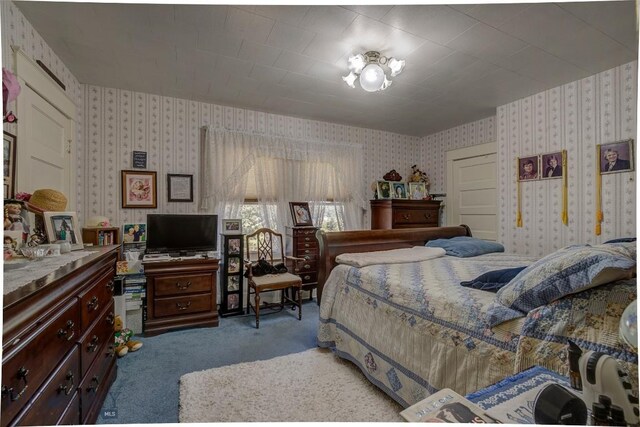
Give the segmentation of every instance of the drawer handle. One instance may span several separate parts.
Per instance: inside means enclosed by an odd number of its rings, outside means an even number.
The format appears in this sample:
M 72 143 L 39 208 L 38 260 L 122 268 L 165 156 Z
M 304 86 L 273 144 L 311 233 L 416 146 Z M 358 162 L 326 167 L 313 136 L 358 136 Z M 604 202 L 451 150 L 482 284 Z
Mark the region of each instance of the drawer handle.
M 308 264 L 305 264 L 304 267 L 305 269 L 309 269 L 312 267 Z
M 113 345 L 109 345 L 106 353 L 106 357 L 111 358 L 115 357 L 115 346 Z
M 312 238 L 306 237 L 305 236 L 305 241 L 310 241 L 311 239 Z
M 64 392 L 65 395 L 69 395 L 73 391 L 74 381 L 74 375 L 72 371 L 68 371 L 67 376 L 66 374 L 65 380 L 67 383 L 67 385 L 61 384 L 58 388 L 58 392 Z
M 8 394 L 12 402 L 20 399 L 27 389 L 28 388 L 27 381 L 27 376 L 30 371 L 23 367 L 20 367 L 17 373 L 17 378 L 24 381 L 24 387 L 19 393 L 15 394 L 13 387 L 3 386 L 2 389 L 2 394 L 4 395 Z
M 176 287 L 181 290 L 185 290 L 189 288 L 191 286 L 191 282 L 189 281 L 188 280 L 185 284 L 179 283 L 181 282 L 176 282 Z
M 185 310 L 191 305 L 191 301 L 186 302 L 188 303 L 184 303 L 176 302 L 176 306 L 178 310 Z
M 308 275 L 304 276 L 305 281 L 306 280 L 308 280 L 312 277 Z
M 114 282 L 115 281 L 111 280 L 106 284 L 106 288 L 109 292 L 113 292 L 114 288 Z
M 66 341 L 70 341 L 74 336 L 75 335 L 75 331 L 73 329 L 75 325 L 73 321 L 69 320 L 68 320 L 66 324 L 66 329 L 62 328 L 58 330 L 57 335 L 60 339 L 66 336 Z M 67 336 L 68 332 L 71 331 L 71 334 Z
M 309 247 L 312 246 L 308 243 L 305 243 L 304 245 L 305 247 Z
M 100 380 L 98 376 L 97 375 L 92 377 L 90 384 L 87 388 L 87 391 L 90 392 L 92 391 L 97 392 L 98 388 L 100 384 Z
M 91 353 L 96 351 L 98 346 L 99 338 L 97 335 L 94 335 L 91 340 L 90 344 L 87 346 L 87 350 L 90 354 Z
M 305 250 L 305 253 L 309 253 L 312 251 L 309 250 Z
M 93 296 L 89 302 L 87 303 L 88 311 L 92 311 L 97 310 L 97 309 L 99 306 L 99 302 L 97 296 Z
M 426 219 L 430 219 L 431 218 L 431 214 L 429 213 L 425 213 L 424 216 Z
M 410 219 L 410 215 L 408 214 L 402 214 L 402 218 L 405 220 L 409 220 Z
M 105 319 L 106 321 L 109 325 L 113 325 L 115 321 L 115 316 L 113 312 L 110 312 L 106 317 Z
M 311 260 L 312 258 L 312 256 L 306 255 L 304 257 L 305 260 Z

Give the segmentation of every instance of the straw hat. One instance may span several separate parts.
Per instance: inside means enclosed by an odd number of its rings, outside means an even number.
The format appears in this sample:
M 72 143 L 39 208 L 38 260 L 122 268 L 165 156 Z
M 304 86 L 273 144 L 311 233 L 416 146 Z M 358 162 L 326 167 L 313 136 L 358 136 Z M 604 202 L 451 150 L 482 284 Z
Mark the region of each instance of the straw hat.
M 28 207 L 37 212 L 53 211 L 56 212 L 65 211 L 67 204 L 67 199 L 65 195 L 57 190 L 49 189 L 40 189 L 34 191 L 34 192 L 27 203 Z

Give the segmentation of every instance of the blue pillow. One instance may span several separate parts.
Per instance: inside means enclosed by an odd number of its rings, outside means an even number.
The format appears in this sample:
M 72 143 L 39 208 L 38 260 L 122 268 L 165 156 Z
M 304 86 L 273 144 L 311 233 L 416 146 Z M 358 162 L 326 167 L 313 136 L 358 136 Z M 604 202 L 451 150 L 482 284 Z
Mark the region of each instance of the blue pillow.
M 593 247 L 587 246 L 574 246 L 562 249 L 548 255 L 532 264 L 520 272 L 512 281 L 497 292 L 496 301 L 505 307 L 525 313 L 568 295 L 607 283 L 632 276 L 635 269 L 636 262 L 614 245 L 600 245 Z
M 627 243 L 634 242 L 636 241 L 636 237 L 627 237 L 625 238 L 619 238 L 610 240 L 606 242 L 604 242 L 604 244 L 619 243 Z
M 522 271 L 526 267 L 516 267 L 514 268 L 510 268 L 491 271 L 485 273 L 470 281 L 466 281 L 459 283 L 464 287 L 470 287 L 476 289 L 488 291 L 492 292 L 496 292 L 512 280 L 516 275 Z
M 471 257 L 494 252 L 504 252 L 504 246 L 496 242 L 488 241 L 466 236 L 460 236 L 447 239 L 436 239 L 427 242 L 425 246 L 430 247 L 439 247 L 445 249 L 447 255 L 459 257 Z

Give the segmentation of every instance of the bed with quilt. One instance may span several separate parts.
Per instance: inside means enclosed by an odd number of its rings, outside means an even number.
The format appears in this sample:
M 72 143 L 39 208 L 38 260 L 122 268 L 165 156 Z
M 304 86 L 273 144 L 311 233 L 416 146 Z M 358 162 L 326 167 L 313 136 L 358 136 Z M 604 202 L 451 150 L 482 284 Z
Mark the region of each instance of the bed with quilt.
M 622 370 L 628 372 L 637 396 L 638 352 L 619 338 L 619 327 L 622 311 L 637 298 L 635 275 L 635 242 L 617 242 L 599 245 L 578 245 L 562 249 L 540 259 L 490 250 L 462 249 L 463 256 L 448 247 L 450 242 L 467 240 L 472 246 L 478 244 L 466 226 L 420 229 L 356 231 L 336 233 L 319 233 L 321 260 L 319 283 L 320 320 L 318 343 L 357 365 L 368 379 L 406 408 L 443 388 L 450 388 L 463 395 L 476 391 L 534 365 L 540 365 L 567 376 L 567 339 L 571 340 L 583 349 L 603 352 L 616 357 Z

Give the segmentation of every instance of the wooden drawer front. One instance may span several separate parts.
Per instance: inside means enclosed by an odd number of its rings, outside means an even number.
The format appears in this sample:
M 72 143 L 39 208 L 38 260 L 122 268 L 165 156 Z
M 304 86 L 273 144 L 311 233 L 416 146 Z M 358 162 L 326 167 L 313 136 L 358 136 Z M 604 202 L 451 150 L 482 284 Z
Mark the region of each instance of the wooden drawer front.
M 113 295 L 114 283 L 113 281 L 114 273 L 113 269 L 109 269 L 105 274 L 101 276 L 99 280 L 88 289 L 79 295 L 81 306 L 82 330 L 86 331 L 90 326 L 98 317 L 106 306 L 113 300 Z
M 296 252 L 296 256 L 298 257 L 302 257 L 306 259 L 317 259 L 318 257 L 318 249 L 316 248 L 305 248 L 303 249 L 299 248 Z
M 33 401 L 27 407 L 13 422 L 17 425 L 54 425 L 60 419 L 68 405 L 76 395 L 76 391 L 81 378 L 79 370 L 79 359 L 77 347 L 75 347 L 47 381 Z
M 313 234 L 310 234 L 305 236 L 301 236 L 297 238 L 297 246 L 300 247 L 300 246 L 306 244 L 304 243 L 310 244 L 317 245 L 317 240 Z
M 294 228 L 293 231 L 293 236 L 315 236 L 315 234 L 317 230 L 317 228 L 306 229 Z
M 57 422 L 58 425 L 76 425 L 80 424 L 80 397 L 79 393 L 75 393 L 72 401 L 67 407 L 65 411 Z
M 296 248 L 297 252 L 305 250 L 312 249 L 318 250 L 318 243 L 316 239 L 314 237 L 313 241 L 306 241 L 302 239 L 298 239 L 296 243 Z
M 308 273 L 317 271 L 317 261 L 315 260 L 313 261 L 307 261 L 298 263 L 299 270 L 294 273 L 300 275 L 302 275 L 301 276 Z
M 205 275 L 199 274 L 201 275 L 180 275 L 166 276 L 155 278 L 154 287 L 155 296 L 164 296 L 190 294 L 196 293 L 211 292 L 212 286 L 212 275 L 209 274 Z
M 87 334 L 85 334 L 81 342 L 81 366 L 82 376 L 84 376 L 95 359 L 100 349 L 104 344 L 113 342 L 113 328 L 115 316 L 114 313 L 114 302 L 112 301 L 105 309 L 100 317 Z
M 299 274 L 302 279 L 302 284 L 309 283 L 316 283 L 317 281 L 317 272 L 311 272 L 309 273 L 301 273 Z
M 112 365 L 115 364 L 115 355 L 113 349 L 113 343 L 107 343 L 99 350 L 99 355 L 91 366 L 88 372 L 83 379 L 80 387 L 81 409 L 81 420 L 83 420 L 91 408 L 102 387 L 107 385 L 104 383 Z
M 201 294 L 197 295 L 181 296 L 156 299 L 154 301 L 154 314 L 155 318 L 196 313 L 201 312 L 210 312 L 212 309 L 212 294 Z
M 434 210 L 402 209 L 404 210 L 395 210 L 393 216 L 395 224 L 418 224 L 433 225 L 437 226 L 438 218 L 438 212 Z
M 6 425 L 13 418 L 36 391 L 63 357 L 75 344 L 80 335 L 79 320 L 79 310 L 76 298 L 72 299 L 59 313 L 54 319 L 49 319 L 26 337 L 14 345 L 22 345 L 21 349 L 12 354 L 10 346 L 7 351 L 8 357 L 3 361 L 2 372 L 2 426 Z

